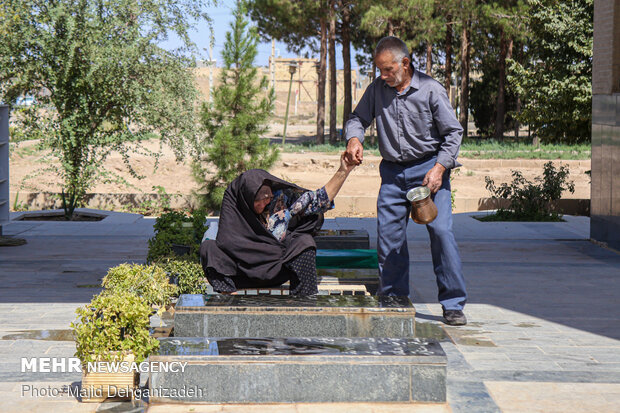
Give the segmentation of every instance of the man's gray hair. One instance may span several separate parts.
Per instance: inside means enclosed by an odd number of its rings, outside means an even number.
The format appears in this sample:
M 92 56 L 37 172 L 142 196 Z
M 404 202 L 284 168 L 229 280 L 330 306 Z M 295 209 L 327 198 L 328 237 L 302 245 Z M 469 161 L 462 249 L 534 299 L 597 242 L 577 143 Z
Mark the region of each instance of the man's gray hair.
M 396 37 L 392 36 L 388 36 L 380 39 L 376 47 L 374 56 L 376 57 L 382 53 L 387 51 L 391 52 L 394 57 L 394 61 L 401 61 L 405 57 L 410 58 L 410 57 L 407 45 L 400 39 Z

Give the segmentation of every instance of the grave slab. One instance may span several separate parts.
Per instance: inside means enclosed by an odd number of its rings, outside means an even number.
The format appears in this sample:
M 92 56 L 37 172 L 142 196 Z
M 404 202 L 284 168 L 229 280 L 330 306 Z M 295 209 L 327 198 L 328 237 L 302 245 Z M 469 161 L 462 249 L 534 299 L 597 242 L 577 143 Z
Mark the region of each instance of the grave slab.
M 370 295 L 377 291 L 378 281 L 373 284 L 372 280 L 358 279 L 347 279 L 329 276 L 319 276 L 317 280 L 318 295 Z M 289 295 L 290 282 L 287 282 L 279 286 L 273 287 L 251 288 L 240 289 L 235 292 L 236 295 Z M 218 294 L 209 283 L 205 290 L 205 294 Z
M 314 402 L 446 402 L 446 356 L 438 342 L 432 339 L 350 338 L 163 338 L 160 342 L 159 354 L 150 356 L 150 362 L 187 362 L 183 371 L 152 371 L 149 376 L 149 396 L 152 403 L 289 403 Z
M 314 337 L 413 337 L 415 333 L 415 310 L 408 297 L 348 296 L 319 296 L 305 297 L 271 296 L 207 295 L 181 295 L 175 309 L 175 336 L 180 337 L 289 337 L 293 336 Z
M 347 268 L 317 268 L 317 274 L 319 278 L 323 280 L 336 277 L 335 278 L 339 279 L 341 283 L 350 283 L 361 284 L 365 286 L 367 291 L 372 295 L 375 295 L 379 286 L 379 275 L 378 268 L 359 268 L 355 269 Z
M 366 230 L 320 230 L 314 238 L 317 245 L 317 249 L 370 249 L 369 235 Z
M 342 249 L 338 250 L 330 249 L 317 249 L 316 254 L 316 264 L 317 268 L 337 268 L 358 269 L 362 268 L 377 269 L 378 267 L 377 251 L 373 249 Z

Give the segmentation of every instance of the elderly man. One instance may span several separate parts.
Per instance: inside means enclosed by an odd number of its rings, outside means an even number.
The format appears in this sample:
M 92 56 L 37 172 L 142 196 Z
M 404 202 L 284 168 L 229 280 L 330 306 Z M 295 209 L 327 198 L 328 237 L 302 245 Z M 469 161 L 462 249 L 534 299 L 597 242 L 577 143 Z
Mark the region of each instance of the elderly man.
M 346 155 L 350 162 L 362 163 L 364 132 L 372 120 L 376 119 L 380 154 L 383 159 L 380 166 L 381 184 L 377 205 L 378 221 L 378 254 L 380 277 L 379 295 L 409 296 L 409 254 L 407 244 L 406 230 L 411 206 L 406 197 L 407 190 L 424 184 L 431 190 L 439 215 L 427 228 L 430 238 L 432 257 L 438 288 L 438 296 L 446 323 L 452 325 L 463 325 L 467 322 L 463 310 L 467 297 L 459 252 L 452 230 L 451 193 L 449 177 L 451 169 L 461 165 L 456 162 L 463 130 L 455 116 L 444 87 L 430 77 L 413 69 L 406 44 L 397 37 L 382 37 L 375 50 L 375 63 L 381 74 L 367 89 L 347 123 L 345 134 L 347 145 Z

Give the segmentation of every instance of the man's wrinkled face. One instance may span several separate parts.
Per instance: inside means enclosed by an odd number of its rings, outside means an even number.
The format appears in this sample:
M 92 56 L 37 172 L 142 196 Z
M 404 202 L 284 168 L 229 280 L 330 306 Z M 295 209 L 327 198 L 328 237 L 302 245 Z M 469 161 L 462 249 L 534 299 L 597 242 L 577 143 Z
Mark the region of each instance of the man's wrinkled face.
M 392 52 L 388 51 L 384 51 L 375 57 L 375 63 L 380 72 L 381 77 L 390 87 L 399 88 L 406 80 L 406 71 L 410 62 L 409 58 L 405 57 L 401 61 L 396 61 Z
M 273 198 L 273 194 L 271 188 L 267 185 L 263 185 L 259 190 L 256 195 L 253 205 L 254 211 L 257 214 L 262 214 L 264 210 L 269 204 Z

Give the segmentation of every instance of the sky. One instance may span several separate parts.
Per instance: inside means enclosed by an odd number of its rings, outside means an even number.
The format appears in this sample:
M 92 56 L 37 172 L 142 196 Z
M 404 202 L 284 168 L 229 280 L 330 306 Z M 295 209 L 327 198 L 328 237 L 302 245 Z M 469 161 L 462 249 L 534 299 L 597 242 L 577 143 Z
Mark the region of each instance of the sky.
M 213 57 L 216 61 L 217 66 L 221 66 L 221 53 L 225 40 L 225 33 L 230 30 L 230 24 L 233 19 L 232 12 L 235 5 L 235 0 L 219 0 L 217 7 L 209 7 L 204 11 L 212 18 L 215 40 L 215 44 L 213 52 Z M 201 23 L 190 35 L 191 39 L 198 47 L 206 60 L 209 56 L 209 48 L 210 30 L 207 23 Z M 268 66 L 269 58 L 271 54 L 271 41 L 258 43 L 258 54 L 255 61 L 256 66 Z M 276 57 L 295 58 L 297 55 L 288 51 L 286 45 L 280 42 L 276 42 L 275 49 Z M 337 44 L 336 57 L 337 69 L 343 69 L 342 54 L 342 48 Z M 179 46 L 179 41 L 175 38 L 161 44 L 165 48 L 173 48 Z M 355 60 L 355 50 L 352 50 L 352 68 L 356 69 L 358 65 Z M 308 57 L 313 57 L 318 59 L 318 53 L 315 55 L 310 54 Z

